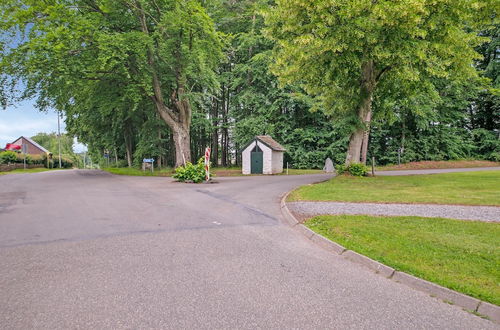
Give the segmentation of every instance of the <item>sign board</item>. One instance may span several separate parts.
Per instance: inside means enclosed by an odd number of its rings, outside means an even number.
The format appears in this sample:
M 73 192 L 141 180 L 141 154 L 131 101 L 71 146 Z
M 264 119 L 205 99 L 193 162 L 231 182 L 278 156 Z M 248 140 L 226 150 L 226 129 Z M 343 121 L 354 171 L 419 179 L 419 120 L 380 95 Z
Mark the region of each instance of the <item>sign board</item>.
M 143 161 L 143 163 L 154 163 L 154 159 L 150 159 L 144 158 Z
M 27 144 L 24 144 L 23 142 L 22 147 L 22 153 L 26 154 L 27 152 Z

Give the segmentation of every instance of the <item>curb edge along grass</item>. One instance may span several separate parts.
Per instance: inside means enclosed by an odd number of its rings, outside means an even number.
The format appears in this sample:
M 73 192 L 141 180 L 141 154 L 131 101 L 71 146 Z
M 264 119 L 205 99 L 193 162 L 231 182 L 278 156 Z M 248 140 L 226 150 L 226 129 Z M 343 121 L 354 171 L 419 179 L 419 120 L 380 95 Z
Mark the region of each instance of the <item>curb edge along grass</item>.
M 426 293 L 443 301 L 461 307 L 466 310 L 486 317 L 491 320 L 500 323 L 500 307 L 492 304 L 433 283 L 396 270 L 379 262 L 348 249 L 339 244 L 328 239 L 316 233 L 302 224 L 290 211 L 286 204 L 286 200 L 291 191 L 283 195 L 280 204 L 281 213 L 287 224 L 302 234 L 308 239 L 326 250 L 342 256 L 352 261 L 368 268 L 376 273 L 384 277 Z

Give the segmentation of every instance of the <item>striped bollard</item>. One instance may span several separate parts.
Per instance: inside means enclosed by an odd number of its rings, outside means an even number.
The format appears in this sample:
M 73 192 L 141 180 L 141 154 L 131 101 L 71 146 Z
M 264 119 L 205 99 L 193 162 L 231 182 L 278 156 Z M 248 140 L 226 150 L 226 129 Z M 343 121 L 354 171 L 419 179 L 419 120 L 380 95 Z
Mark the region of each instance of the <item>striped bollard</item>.
M 205 178 L 207 182 L 210 180 L 210 171 L 209 173 L 210 165 L 210 156 L 211 150 L 208 146 L 205 151 L 205 168 L 206 176 Z

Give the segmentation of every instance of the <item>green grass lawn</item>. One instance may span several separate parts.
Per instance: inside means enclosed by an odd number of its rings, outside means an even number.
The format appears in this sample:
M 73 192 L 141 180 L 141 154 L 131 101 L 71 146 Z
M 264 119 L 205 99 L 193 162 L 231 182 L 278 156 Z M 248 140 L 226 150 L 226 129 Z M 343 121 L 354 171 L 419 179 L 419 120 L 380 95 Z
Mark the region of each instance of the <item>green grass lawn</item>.
M 113 174 L 121 175 L 140 176 L 170 176 L 174 174 L 173 169 L 169 168 L 163 169 L 159 171 L 155 169 L 154 173 L 151 173 L 151 171 L 142 171 L 141 169 L 124 167 L 125 168 L 103 168 L 103 170 L 109 172 Z M 211 169 L 211 173 L 217 177 L 234 176 L 243 176 L 242 172 L 240 167 L 216 167 Z M 310 169 L 289 169 L 289 175 L 319 174 L 324 173 L 322 170 Z M 286 168 L 283 173 L 279 175 L 286 175 Z
M 288 174 L 289 175 L 296 175 L 315 174 L 322 174 L 326 173 L 322 170 L 316 169 L 289 169 Z M 281 175 L 287 175 L 286 167 Z
M 500 166 L 500 162 L 487 161 L 483 160 L 455 160 L 453 161 L 449 160 L 447 161 L 421 161 L 415 162 L 403 163 L 399 165 L 392 165 L 376 166 L 377 171 L 409 170 L 420 169 L 437 169 L 460 168 L 465 168 L 488 167 L 496 167 Z
M 360 253 L 396 269 L 491 303 L 500 305 L 500 224 L 435 218 L 355 216 L 341 215 L 343 216 L 319 216 L 305 222 L 309 228 L 349 249 Z
M 447 204 L 482 205 L 500 205 L 500 171 L 486 171 L 482 172 L 470 172 L 424 175 L 385 177 L 381 176 L 373 177 L 360 177 L 340 176 L 323 183 L 301 187 L 291 193 L 288 200 L 293 201 L 303 200 L 324 201 L 369 202 L 396 203 L 424 203 Z
M 144 171 L 141 169 L 124 167 L 122 168 L 103 168 L 101 169 L 110 173 L 119 175 L 138 176 L 169 176 L 173 175 L 173 171 L 171 168 L 167 168 L 159 170 L 155 169 L 153 173 L 149 170 Z
M 31 169 L 25 169 L 27 170 L 22 169 L 18 169 L 10 171 L 0 172 L 0 175 L 12 174 L 29 173 L 36 173 L 50 171 L 57 170 L 61 170 L 61 169 L 56 169 L 38 168 L 33 168 Z

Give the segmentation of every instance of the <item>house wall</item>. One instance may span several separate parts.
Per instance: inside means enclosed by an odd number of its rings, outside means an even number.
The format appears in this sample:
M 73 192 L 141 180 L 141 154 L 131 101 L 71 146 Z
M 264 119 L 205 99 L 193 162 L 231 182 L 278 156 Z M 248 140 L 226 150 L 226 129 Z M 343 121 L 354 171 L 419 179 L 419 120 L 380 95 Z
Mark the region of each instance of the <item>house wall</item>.
M 259 147 L 263 152 L 263 174 L 273 174 L 272 169 L 272 153 L 273 155 L 272 149 L 271 149 L 259 141 L 257 141 Z
M 251 151 L 255 146 L 255 141 L 254 141 L 245 149 L 243 150 L 242 155 L 242 173 L 246 175 L 249 174 L 251 174 Z
M 278 174 L 283 172 L 283 158 L 284 152 L 278 151 L 273 151 L 272 156 L 272 174 Z
M 28 141 L 23 138 L 20 138 L 12 143 L 12 144 L 22 146 L 22 144 L 26 144 L 27 148 L 27 149 L 26 153 L 30 155 L 42 155 L 46 153 Z
M 273 166 L 272 155 L 273 153 L 271 149 L 259 141 L 254 141 L 242 152 L 242 174 L 251 174 L 251 152 L 255 146 L 256 142 L 263 153 L 263 174 L 273 174 Z

